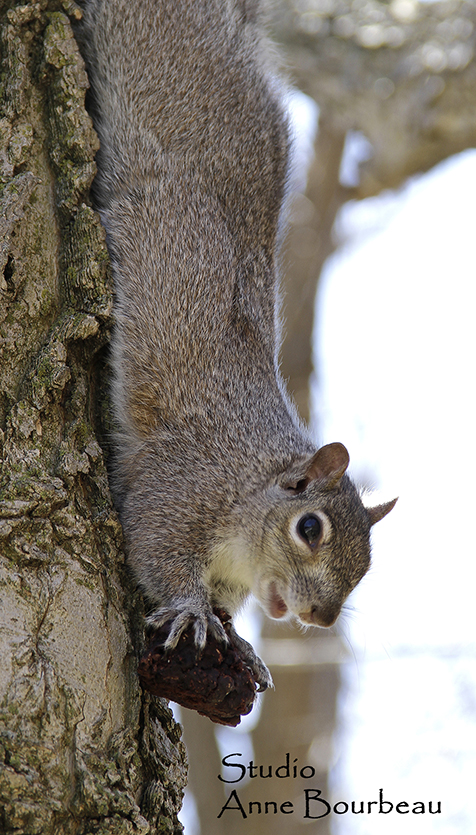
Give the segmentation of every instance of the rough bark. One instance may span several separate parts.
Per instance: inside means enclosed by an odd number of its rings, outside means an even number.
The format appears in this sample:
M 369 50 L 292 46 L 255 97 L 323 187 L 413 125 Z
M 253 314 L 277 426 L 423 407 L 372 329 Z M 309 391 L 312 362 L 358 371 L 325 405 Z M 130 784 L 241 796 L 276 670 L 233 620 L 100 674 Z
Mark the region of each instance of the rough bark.
M 21 5 L 0 3 L 1 67 L 0 160 L 0 420 L 3 464 L 0 485 L 0 825 L 1 834 L 177 833 L 183 830 L 177 820 L 186 768 L 180 733 L 165 702 L 142 694 L 135 671 L 141 643 L 140 601 L 129 584 L 124 565 L 121 529 L 110 498 L 104 452 L 107 411 L 105 350 L 111 324 L 112 294 L 103 229 L 87 201 L 97 140 L 83 105 L 87 79 L 66 15 L 58 3 L 42 0 Z M 67 11 L 75 13 L 74 3 L 67 2 Z

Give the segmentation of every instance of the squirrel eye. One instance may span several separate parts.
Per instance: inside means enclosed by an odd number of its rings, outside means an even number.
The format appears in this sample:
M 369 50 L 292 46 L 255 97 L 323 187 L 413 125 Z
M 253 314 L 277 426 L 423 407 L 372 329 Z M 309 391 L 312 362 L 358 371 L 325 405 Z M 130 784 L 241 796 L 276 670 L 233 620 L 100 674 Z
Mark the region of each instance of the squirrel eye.
M 311 514 L 307 514 L 300 519 L 297 526 L 298 533 L 305 542 L 312 547 L 316 546 L 321 537 L 323 526 L 321 520 L 317 517 Z

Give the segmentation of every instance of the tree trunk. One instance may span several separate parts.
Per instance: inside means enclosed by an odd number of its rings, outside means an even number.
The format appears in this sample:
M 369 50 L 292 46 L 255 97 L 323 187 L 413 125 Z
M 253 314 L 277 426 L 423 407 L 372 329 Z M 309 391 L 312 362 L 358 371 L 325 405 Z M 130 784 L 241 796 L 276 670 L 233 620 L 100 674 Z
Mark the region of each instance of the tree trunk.
M 185 755 L 179 732 L 165 701 L 142 695 L 136 673 L 136 660 L 141 644 L 141 604 L 125 573 L 121 529 L 110 498 L 105 460 L 107 428 L 107 346 L 111 324 L 112 292 L 103 228 L 86 200 L 93 176 L 97 139 L 83 105 L 87 79 L 67 17 L 58 3 L 42 0 L 21 5 L 0 2 L 1 65 L 0 164 L 0 420 L 3 461 L 0 491 L 0 832 L 50 835 L 104 833 L 181 833 L 177 816 L 186 774 Z M 74 16 L 75 4 L 65 0 L 64 7 Z

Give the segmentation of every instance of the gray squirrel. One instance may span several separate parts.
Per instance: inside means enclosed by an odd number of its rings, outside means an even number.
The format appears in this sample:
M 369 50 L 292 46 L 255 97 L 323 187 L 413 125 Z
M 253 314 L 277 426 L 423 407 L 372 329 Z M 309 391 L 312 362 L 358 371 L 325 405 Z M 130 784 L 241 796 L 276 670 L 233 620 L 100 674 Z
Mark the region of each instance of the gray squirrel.
M 76 29 L 91 80 L 90 107 L 100 142 L 93 196 L 105 227 L 115 283 L 115 327 L 112 340 L 112 396 L 117 424 L 112 488 L 124 530 L 130 567 L 151 608 L 147 623 L 157 627 L 172 621 L 165 648 L 174 649 L 183 631 L 192 624 L 197 648 L 203 648 L 209 635 L 228 641 L 215 607 L 235 615 L 251 592 L 272 619 L 295 617 L 303 624 L 327 627 L 334 623 L 347 597 L 367 571 L 370 563 L 370 527 L 392 509 L 394 502 L 367 509 L 346 472 L 350 457 L 341 442 L 318 448 L 300 421 L 280 377 L 277 360 L 280 334 L 278 271 L 290 145 L 283 86 L 275 69 L 274 47 L 265 35 L 259 0 L 82 0 L 83 19 Z M 272 684 L 270 673 L 250 645 L 232 631 L 261 690 Z

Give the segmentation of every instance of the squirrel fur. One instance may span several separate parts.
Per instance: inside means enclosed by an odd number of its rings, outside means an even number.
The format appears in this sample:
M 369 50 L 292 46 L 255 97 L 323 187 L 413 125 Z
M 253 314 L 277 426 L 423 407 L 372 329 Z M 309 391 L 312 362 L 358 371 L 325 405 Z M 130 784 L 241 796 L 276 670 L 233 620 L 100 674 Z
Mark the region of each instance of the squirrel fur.
M 172 649 L 191 622 L 198 648 L 204 646 L 208 634 L 227 640 L 215 606 L 234 615 L 252 592 L 270 618 L 296 617 L 303 623 L 329 627 L 336 619 L 345 600 L 370 565 L 369 528 L 392 508 L 393 502 L 368 510 L 346 472 L 349 456 L 343 444 L 333 443 L 318 449 L 301 423 L 279 374 L 279 252 L 289 159 L 289 133 L 283 84 L 276 73 L 274 48 L 265 34 L 259 0 L 82 0 L 83 19 L 76 29 L 90 77 L 90 108 L 100 141 L 93 197 L 105 227 L 115 283 L 115 326 L 112 341 L 113 401 L 117 425 L 112 486 L 125 534 L 129 564 L 150 605 L 149 624 L 172 622 L 166 647 Z M 261 689 L 271 684 L 270 674 L 249 644 L 237 638 Z

